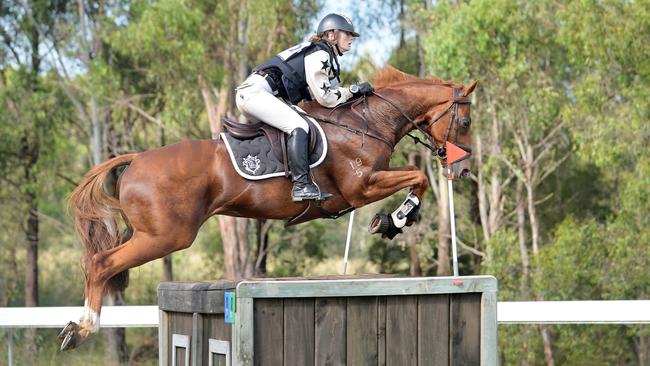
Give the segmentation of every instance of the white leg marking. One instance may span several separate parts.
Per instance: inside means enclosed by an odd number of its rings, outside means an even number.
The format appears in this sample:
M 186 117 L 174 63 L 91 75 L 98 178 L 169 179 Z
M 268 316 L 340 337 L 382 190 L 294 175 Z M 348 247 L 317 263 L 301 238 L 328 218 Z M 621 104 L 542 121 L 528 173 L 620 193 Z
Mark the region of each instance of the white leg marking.
M 100 324 L 99 320 L 99 314 L 95 311 L 89 307 L 87 298 L 86 298 L 82 316 L 80 319 L 80 326 L 84 328 L 89 329 L 92 333 L 96 333 L 99 329 Z

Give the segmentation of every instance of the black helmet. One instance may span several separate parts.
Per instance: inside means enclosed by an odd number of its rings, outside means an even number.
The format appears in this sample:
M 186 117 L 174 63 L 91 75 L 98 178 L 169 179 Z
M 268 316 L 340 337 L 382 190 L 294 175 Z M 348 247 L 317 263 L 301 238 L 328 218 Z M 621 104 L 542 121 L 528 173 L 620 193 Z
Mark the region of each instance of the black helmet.
M 348 17 L 338 14 L 332 13 L 325 16 L 321 21 L 318 26 L 317 30 L 317 34 L 321 34 L 326 31 L 333 30 L 341 30 L 349 32 L 355 37 L 359 37 L 361 35 L 359 33 L 355 32 L 354 27 L 350 19 Z

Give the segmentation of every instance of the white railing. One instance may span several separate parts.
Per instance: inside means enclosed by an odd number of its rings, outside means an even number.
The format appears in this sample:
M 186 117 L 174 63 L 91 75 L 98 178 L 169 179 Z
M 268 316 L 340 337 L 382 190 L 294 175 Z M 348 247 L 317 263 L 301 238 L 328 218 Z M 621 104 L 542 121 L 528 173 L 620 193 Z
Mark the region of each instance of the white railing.
M 83 307 L 16 307 L 0 308 L 0 328 L 61 328 L 71 320 L 78 321 L 83 311 Z M 158 315 L 158 306 L 103 306 L 100 321 L 100 327 L 157 327 L 159 322 Z
M 619 301 L 550 301 L 528 302 L 497 302 L 497 323 L 502 325 L 509 324 L 650 324 L 650 300 L 623 300 Z M 9 328 L 7 347 L 8 366 L 13 364 L 13 338 L 11 334 L 13 328 L 62 328 L 68 321 L 77 319 L 83 311 L 83 307 L 10 307 L 0 309 L 0 328 Z M 101 321 L 100 327 L 158 327 L 159 319 L 158 306 L 106 306 L 102 308 Z
M 618 300 L 616 301 L 573 301 L 497 302 L 497 324 L 650 324 L 650 300 Z M 61 328 L 70 320 L 77 320 L 83 311 L 83 307 L 10 307 L 0 309 L 0 328 Z M 150 306 L 103 306 L 101 317 L 101 327 L 158 327 L 159 316 L 157 305 Z

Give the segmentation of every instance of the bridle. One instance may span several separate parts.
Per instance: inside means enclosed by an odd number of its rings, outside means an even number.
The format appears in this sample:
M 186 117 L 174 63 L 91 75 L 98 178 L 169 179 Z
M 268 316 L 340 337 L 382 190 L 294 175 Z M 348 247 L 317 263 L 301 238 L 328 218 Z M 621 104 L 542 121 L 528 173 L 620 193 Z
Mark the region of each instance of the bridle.
M 390 99 L 374 90 L 373 94 L 390 105 L 427 138 L 428 143 L 409 133 L 406 134 L 412 138 L 415 143 L 421 144 L 431 151 L 433 155 L 439 158 L 444 166 L 446 166 L 446 152 L 445 143 L 449 138 L 453 125 L 456 124 L 454 140 L 455 145 L 469 153 L 468 156 L 472 153 L 472 148 L 458 143 L 459 126 L 460 126 L 458 109 L 460 104 L 471 104 L 470 98 L 462 95 L 462 90 L 459 88 L 452 88 L 452 98 L 446 102 L 450 105 L 423 128 L 412 118 Z M 330 116 L 340 108 L 349 105 L 352 112 L 356 114 L 362 121 L 361 131 L 353 127 L 341 124 L 338 119 L 327 118 L 320 116 L 316 117 L 303 112 L 297 112 L 304 116 L 308 116 L 324 122 L 330 123 L 339 127 L 345 129 L 362 137 L 362 147 L 364 144 L 364 137 L 368 136 L 381 142 L 389 146 L 392 150 L 394 147 L 391 142 L 369 131 L 369 124 L 366 115 L 369 110 L 368 105 L 368 95 L 364 95 L 363 98 L 341 103 L 330 111 Z M 448 113 L 450 113 L 450 120 L 441 146 L 438 146 L 433 135 L 428 132 L 434 124 L 441 120 Z M 363 110 L 360 112 L 355 108 L 363 103 Z
M 462 95 L 462 90 L 458 88 L 452 88 L 452 98 L 445 103 L 449 103 L 449 107 L 442 112 L 428 123 L 426 127 L 421 127 L 415 120 L 410 117 L 398 106 L 388 98 L 375 91 L 373 94 L 393 107 L 417 129 L 426 137 L 430 144 L 422 141 L 417 137 L 409 133 L 406 134 L 413 139 L 415 143 L 421 144 L 428 148 L 432 153 L 444 162 L 446 159 L 446 152 L 445 143 L 449 138 L 453 125 L 456 125 L 455 132 L 454 141 L 456 145 L 470 154 L 472 153 L 472 148 L 458 143 L 459 126 L 460 126 L 458 109 L 460 104 L 471 104 L 470 98 Z M 450 120 L 441 146 L 438 146 L 433 135 L 429 131 L 433 125 L 439 121 L 450 112 Z M 363 97 L 367 100 L 367 95 Z

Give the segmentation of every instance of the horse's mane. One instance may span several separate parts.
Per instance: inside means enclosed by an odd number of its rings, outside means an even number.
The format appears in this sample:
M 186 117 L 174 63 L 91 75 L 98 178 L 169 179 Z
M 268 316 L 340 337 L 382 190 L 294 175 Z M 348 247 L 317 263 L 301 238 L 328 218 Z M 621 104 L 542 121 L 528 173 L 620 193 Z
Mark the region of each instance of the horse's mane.
M 458 88 L 463 88 L 462 84 L 444 80 L 434 77 L 423 79 L 417 77 L 403 72 L 387 64 L 385 67 L 375 73 L 373 80 L 373 85 L 377 90 L 385 87 L 398 85 L 405 83 L 424 83 L 432 85 L 441 85 Z

